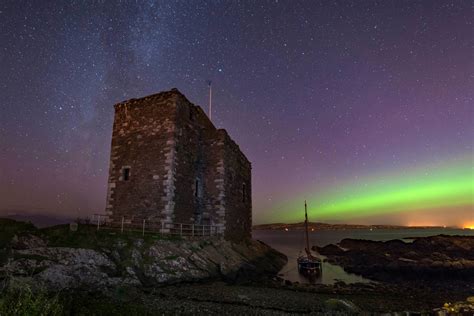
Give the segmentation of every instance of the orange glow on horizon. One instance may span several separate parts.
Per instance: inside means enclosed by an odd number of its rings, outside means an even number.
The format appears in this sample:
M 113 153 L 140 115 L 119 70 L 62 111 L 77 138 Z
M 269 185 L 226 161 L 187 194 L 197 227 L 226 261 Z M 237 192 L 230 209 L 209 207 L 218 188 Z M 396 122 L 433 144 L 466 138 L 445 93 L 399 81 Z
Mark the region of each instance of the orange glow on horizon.
M 419 221 L 421 222 L 410 222 L 406 225 L 409 227 L 434 227 L 432 226 L 439 227 L 444 225 L 440 225 L 433 222 Z
M 463 225 L 463 228 L 466 229 L 470 229 L 474 230 L 474 222 L 470 222 L 472 223 L 467 223 Z

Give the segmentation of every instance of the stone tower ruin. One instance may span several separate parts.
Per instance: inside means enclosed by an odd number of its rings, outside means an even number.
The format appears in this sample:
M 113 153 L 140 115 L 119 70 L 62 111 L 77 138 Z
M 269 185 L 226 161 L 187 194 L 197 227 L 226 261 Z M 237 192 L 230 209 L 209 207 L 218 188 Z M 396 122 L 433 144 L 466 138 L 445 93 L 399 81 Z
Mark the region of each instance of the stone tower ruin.
M 124 218 L 138 221 L 145 220 L 155 220 L 164 223 L 177 223 L 211 225 L 216 226 L 224 238 L 236 240 L 251 237 L 251 164 L 224 129 L 217 129 L 199 106 L 194 105 L 176 89 L 172 90 L 137 99 L 133 99 L 116 104 L 112 140 L 106 211 L 110 224 L 118 223 Z

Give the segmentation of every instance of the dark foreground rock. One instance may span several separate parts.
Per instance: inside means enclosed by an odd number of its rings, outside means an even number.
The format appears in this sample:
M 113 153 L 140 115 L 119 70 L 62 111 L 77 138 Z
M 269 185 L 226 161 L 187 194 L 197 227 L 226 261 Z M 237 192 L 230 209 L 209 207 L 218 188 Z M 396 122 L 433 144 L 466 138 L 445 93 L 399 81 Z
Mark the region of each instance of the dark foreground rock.
M 389 281 L 397 281 L 405 279 L 448 280 L 458 279 L 467 280 L 474 280 L 474 236 L 452 236 L 441 235 L 430 237 L 414 238 L 413 243 L 394 240 L 384 242 L 378 241 L 347 239 L 342 240 L 338 245 L 331 245 L 315 248 L 320 253 L 328 257 L 329 261 L 343 266 L 345 270 L 378 280 Z
M 396 315 L 400 312 L 430 313 L 436 308 L 450 309 L 454 306 L 467 306 L 466 298 L 474 292 L 469 278 L 458 278 L 456 282 L 448 282 L 439 288 L 428 287 L 424 282 L 413 281 L 348 284 L 339 282 L 334 285 L 316 285 L 292 283 L 281 279 L 275 275 L 287 261 L 286 257 L 261 242 L 250 240 L 240 243 L 232 243 L 224 240 L 210 239 L 183 240 L 169 237 L 107 231 L 97 231 L 94 227 L 83 225 L 76 231 L 72 231 L 66 226 L 38 230 L 30 225 L 8 222 L 3 225 L 0 219 L 0 282 L 0 314 L 10 314 L 1 308 L 15 309 L 17 305 L 25 307 L 25 298 L 31 298 L 35 307 L 40 300 L 47 306 L 58 306 L 62 314 L 81 315 L 149 315 L 160 314 L 263 315 L 311 314 L 316 315 Z M 335 245 L 324 248 L 329 259 L 338 261 L 343 265 L 351 262 L 346 255 L 353 249 L 362 252 L 369 248 L 376 258 L 385 246 L 391 256 L 404 254 L 401 247 L 407 247 L 401 242 L 376 243 L 345 240 L 343 249 Z M 442 239 L 446 251 L 433 256 L 445 255 L 452 259 L 461 256 L 469 258 L 470 240 L 453 241 Z M 437 248 L 432 241 L 418 241 L 423 249 Z M 444 302 L 462 302 L 444 306 Z M 37 295 L 42 291 L 47 291 L 47 295 Z
M 62 307 L 63 314 L 76 315 L 232 315 L 295 315 L 299 314 L 320 315 L 382 315 L 386 316 L 405 315 L 431 315 L 435 309 L 449 311 L 453 308 L 470 312 L 464 315 L 471 315 L 474 311 L 472 304 L 465 298 L 455 303 L 444 305 L 443 301 L 434 302 L 432 297 L 422 297 L 412 296 L 413 292 L 402 292 L 386 287 L 371 287 L 355 285 L 350 286 L 341 284 L 335 288 L 320 286 L 272 286 L 268 284 L 250 284 L 240 285 L 221 282 L 207 282 L 205 283 L 182 283 L 145 289 L 121 287 L 112 292 L 89 292 L 85 291 L 61 292 L 59 302 Z
M 285 256 L 259 241 L 247 240 L 240 243 L 235 243 L 220 239 L 204 239 L 188 240 L 136 234 L 125 234 L 109 231 L 98 231 L 92 226 L 80 226 L 78 231 L 70 231 L 67 226 L 38 230 L 32 229 L 16 232 L 4 246 L 2 250 L 3 255 L 0 261 L 0 281 L 13 283 L 39 284 L 53 291 L 79 289 L 86 289 L 90 291 L 102 291 L 112 289 L 118 286 L 152 287 L 184 282 L 194 282 L 219 279 L 234 283 L 276 274 L 288 260 Z
M 449 306 L 471 306 L 473 303 L 465 303 L 466 298 L 474 296 L 474 236 L 453 236 L 439 235 L 439 236 L 412 238 L 413 242 L 404 242 L 400 240 L 380 241 L 349 239 L 342 240 L 339 244 L 313 248 L 323 255 L 332 263 L 340 265 L 348 272 L 355 273 L 379 282 L 376 287 L 378 292 L 406 293 L 402 301 L 410 298 L 414 300 L 410 305 L 415 306 L 420 302 L 426 302 L 426 307 L 432 308 L 438 304 L 438 312 L 442 313 L 452 310 L 461 310 L 466 307 L 453 308 Z M 474 307 L 466 315 L 474 314 Z M 461 302 L 456 305 L 452 302 Z

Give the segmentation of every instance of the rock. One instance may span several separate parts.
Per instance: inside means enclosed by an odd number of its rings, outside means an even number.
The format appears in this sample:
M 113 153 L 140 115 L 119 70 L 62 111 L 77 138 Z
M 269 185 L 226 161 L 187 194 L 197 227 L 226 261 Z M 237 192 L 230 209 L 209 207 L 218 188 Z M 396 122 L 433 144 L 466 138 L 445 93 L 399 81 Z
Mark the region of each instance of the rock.
M 35 235 L 31 234 L 28 234 L 19 236 L 15 235 L 11 242 L 11 247 L 14 249 L 28 249 L 40 247 L 45 247 L 47 243 L 46 242 L 46 241 L 39 237 Z
M 246 301 L 248 301 L 250 298 L 246 295 L 237 295 L 239 299 Z
M 340 247 L 336 245 L 331 244 L 323 247 L 312 247 L 316 249 L 312 249 L 315 250 L 319 253 L 326 256 L 327 255 L 342 255 L 344 252 L 344 250 L 340 248 Z
M 48 288 L 55 291 L 65 289 L 82 289 L 103 291 L 121 284 L 144 287 L 182 282 L 191 282 L 210 279 L 220 279 L 233 283 L 240 282 L 268 275 L 276 275 L 286 262 L 286 257 L 261 242 L 250 240 L 238 243 L 217 239 L 195 241 L 179 240 L 152 240 L 146 243 L 140 238 L 132 238 L 110 237 L 110 244 L 92 249 L 63 247 L 48 247 L 46 241 L 35 235 L 24 235 L 16 238 L 13 242 L 14 248 L 3 265 L 0 265 L 0 274 L 18 278 L 30 277 L 32 282 L 44 284 Z
M 328 309 L 332 311 L 336 311 L 341 312 L 345 314 L 356 314 L 360 313 L 360 310 L 356 305 L 349 301 L 344 299 L 329 299 L 324 302 L 324 306 Z
M 396 281 L 401 279 L 410 280 L 424 280 L 433 281 L 460 279 L 474 281 L 474 236 L 452 236 L 441 235 L 429 237 L 416 238 L 412 244 L 397 240 L 383 242 L 351 239 L 344 239 L 337 245 L 329 245 L 318 249 L 320 253 L 328 257 L 329 262 L 341 265 L 346 271 L 357 273 L 369 278 L 385 281 Z
M 339 243 L 339 247 L 356 251 L 366 250 L 369 251 L 374 251 L 379 250 L 382 246 L 383 242 L 378 241 L 366 240 L 357 239 L 345 238 L 347 239 L 344 239 Z

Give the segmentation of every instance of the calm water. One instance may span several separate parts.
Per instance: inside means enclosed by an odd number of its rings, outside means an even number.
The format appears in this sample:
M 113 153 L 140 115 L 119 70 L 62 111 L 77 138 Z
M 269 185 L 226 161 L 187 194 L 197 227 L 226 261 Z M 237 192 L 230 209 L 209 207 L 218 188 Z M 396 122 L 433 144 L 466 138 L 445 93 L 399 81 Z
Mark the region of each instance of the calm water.
M 338 243 L 345 238 L 365 239 L 369 240 L 382 241 L 394 239 L 402 239 L 410 237 L 424 237 L 442 234 L 453 235 L 470 235 L 474 236 L 474 230 L 456 229 L 447 229 L 402 229 L 392 230 L 388 229 L 370 230 L 348 230 L 320 231 L 310 232 L 310 246 L 316 245 L 321 246 Z M 297 257 L 304 248 L 304 231 L 288 231 L 254 230 L 252 238 L 260 240 L 288 256 L 288 263 L 280 272 L 283 278 L 294 282 L 307 283 L 310 282 L 298 273 L 296 262 Z M 349 283 L 362 282 L 370 282 L 370 280 L 365 279 L 357 275 L 346 273 L 341 267 L 323 262 L 323 272 L 321 277 L 315 281 L 318 283 L 333 284 L 339 280 Z

